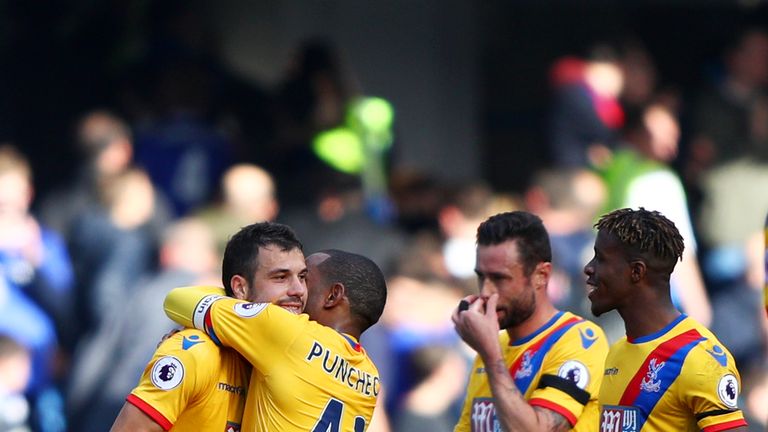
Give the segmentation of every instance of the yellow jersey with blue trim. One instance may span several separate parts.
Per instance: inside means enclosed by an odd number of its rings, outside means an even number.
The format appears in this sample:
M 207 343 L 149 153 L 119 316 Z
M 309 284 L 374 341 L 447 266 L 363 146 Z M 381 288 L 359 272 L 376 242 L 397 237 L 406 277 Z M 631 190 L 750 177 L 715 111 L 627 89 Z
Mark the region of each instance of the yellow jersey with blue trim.
M 146 367 L 138 385 L 127 397 L 127 401 L 137 407 L 167 431 L 207 431 L 240 432 L 245 403 L 250 367 L 236 351 L 219 347 L 204 333 L 198 330 L 187 329 L 173 335 L 161 344 Z
M 166 299 L 165 306 L 167 315 L 185 325 L 191 321 L 197 328 L 203 329 L 212 339 L 241 353 L 253 367 L 243 421 L 243 431 L 319 432 L 334 431 L 363 432 L 370 423 L 380 388 L 380 380 L 376 367 L 358 341 L 350 336 L 310 320 L 306 314 L 295 315 L 275 305 L 264 303 L 249 303 L 225 297 L 205 295 L 211 290 L 192 288 L 173 289 Z
M 573 430 L 594 431 L 597 427 L 597 397 L 602 379 L 603 364 L 608 350 L 608 342 L 602 329 L 592 322 L 568 312 L 561 311 L 530 335 L 512 342 L 506 330 L 499 333 L 499 341 L 505 361 L 516 387 L 531 406 L 549 409 L 563 416 L 571 425 Z M 491 432 L 501 430 L 497 419 L 493 396 L 483 362 L 479 356 L 475 359 L 461 416 L 454 430 L 458 432 Z
M 681 315 L 658 332 L 634 339 L 622 338 L 611 347 L 605 365 L 605 375 L 599 397 L 600 407 L 600 432 L 702 431 L 707 432 L 718 432 L 748 425 L 737 405 L 740 383 L 740 377 L 732 356 L 710 331 L 686 315 Z

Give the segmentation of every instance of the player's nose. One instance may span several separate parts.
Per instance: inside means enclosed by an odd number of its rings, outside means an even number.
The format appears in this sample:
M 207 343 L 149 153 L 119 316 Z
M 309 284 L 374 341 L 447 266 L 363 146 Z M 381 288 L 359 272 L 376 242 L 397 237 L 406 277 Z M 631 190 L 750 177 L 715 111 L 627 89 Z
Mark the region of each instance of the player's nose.
M 295 297 L 299 297 L 303 299 L 306 297 L 307 289 L 306 283 L 305 279 L 298 276 L 292 278 L 287 295 Z

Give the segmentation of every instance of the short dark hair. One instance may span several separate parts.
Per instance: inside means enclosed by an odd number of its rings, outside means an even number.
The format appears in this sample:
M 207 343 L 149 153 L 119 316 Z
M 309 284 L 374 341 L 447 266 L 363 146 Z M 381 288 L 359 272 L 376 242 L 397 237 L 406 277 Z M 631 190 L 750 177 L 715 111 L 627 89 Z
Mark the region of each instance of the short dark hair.
M 250 286 L 253 282 L 252 278 L 258 267 L 258 258 L 259 248 L 274 245 L 279 247 L 281 251 L 289 251 L 295 249 L 303 251 L 303 247 L 292 228 L 283 224 L 272 222 L 261 222 L 246 226 L 231 237 L 226 246 L 222 264 L 222 280 L 227 296 L 233 296 L 230 280 L 235 275 L 239 275 L 245 278 Z
M 387 289 L 385 278 L 379 267 L 370 259 L 361 255 L 334 249 L 328 249 L 317 252 L 328 255 L 328 258 L 321 262 L 318 266 L 326 283 L 342 283 L 346 289 L 346 295 L 349 299 L 351 312 L 354 318 L 360 326 L 361 332 L 378 322 L 386 303 Z
M 682 259 L 684 248 L 684 241 L 674 223 L 657 211 L 650 211 L 641 207 L 637 210 L 626 208 L 618 209 L 602 216 L 595 225 L 597 229 L 612 234 L 631 251 L 639 254 L 653 265 L 657 265 L 665 270 L 672 271 L 677 261 Z
M 514 211 L 495 214 L 479 225 L 477 231 L 477 245 L 482 246 L 496 245 L 509 240 L 515 240 L 524 269 L 525 275 L 530 275 L 538 263 L 545 262 L 551 262 L 552 258 L 551 247 L 548 234 L 540 218 L 534 214 L 524 211 Z

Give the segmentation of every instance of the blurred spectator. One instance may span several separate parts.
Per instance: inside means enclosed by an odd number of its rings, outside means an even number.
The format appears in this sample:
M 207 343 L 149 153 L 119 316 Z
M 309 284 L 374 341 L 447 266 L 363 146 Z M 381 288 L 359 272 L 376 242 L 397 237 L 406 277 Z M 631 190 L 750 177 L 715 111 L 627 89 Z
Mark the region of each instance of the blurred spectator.
M 315 190 L 315 203 L 305 202 L 304 208 L 297 207 L 280 214 L 281 222 L 288 224 L 301 234 L 305 250 L 314 251 L 329 248 L 337 248 L 356 253 L 363 253 L 377 264 L 386 275 L 391 275 L 399 254 L 406 242 L 405 235 L 396 226 L 379 224 L 372 219 L 366 211 L 364 197 L 359 177 L 325 169 L 322 176 L 305 178 L 301 176 L 295 176 L 305 180 L 305 190 Z
M 45 431 L 61 430 L 64 421 L 63 412 L 56 407 L 47 405 L 48 398 L 60 399 L 59 391 L 55 387 L 55 360 L 58 348 L 57 334 L 68 341 L 73 333 L 74 321 L 72 313 L 73 288 L 73 273 L 70 260 L 63 241 L 56 233 L 40 225 L 29 209 L 33 197 L 32 184 L 32 171 L 26 159 L 13 147 L 4 145 L 0 150 L 0 330 L 20 342 L 32 354 L 32 376 L 27 393 L 32 403 L 32 422 Z
M 486 185 L 478 182 L 461 185 L 451 188 L 446 188 L 448 197 L 438 213 L 438 222 L 444 238 L 442 250 L 446 268 L 451 276 L 461 279 L 471 279 L 474 285 L 475 278 L 476 233 L 479 224 L 493 214 L 494 195 L 492 190 Z
M 554 96 L 550 124 L 550 150 L 555 165 L 565 167 L 587 167 L 600 165 L 614 147 L 617 139 L 617 132 L 624 122 L 624 115 L 618 99 L 623 86 L 624 78 L 617 54 L 610 48 L 604 45 L 598 45 L 592 48 L 586 59 L 567 57 L 562 58 L 555 63 L 550 72 Z
M 60 336 L 69 337 L 72 333 L 72 327 L 73 273 L 69 256 L 63 241 L 57 234 L 41 225 L 29 211 L 33 195 L 31 169 L 25 158 L 12 147 L 7 145 L 0 147 L 0 268 L 6 291 L 5 300 L 0 317 L 0 326 L 23 342 L 34 354 L 33 386 L 44 386 L 49 380 L 51 356 L 56 345 L 56 333 L 52 325 L 59 329 Z
M 155 213 L 156 193 L 152 184 L 144 171 L 132 168 L 113 177 L 107 182 L 100 185 L 100 206 L 87 209 L 76 220 L 73 227 L 71 245 L 78 285 L 77 290 L 77 309 L 81 334 L 93 330 L 102 324 L 104 319 L 120 310 L 130 295 L 130 289 L 135 285 L 137 278 L 154 268 L 158 234 L 151 221 Z
M 0 432 L 30 432 L 27 422 L 30 410 L 29 405 L 24 396 L 24 391 L 28 384 L 31 374 L 32 364 L 30 354 L 23 346 L 6 335 L 0 334 Z
M 413 387 L 404 396 L 401 404 L 393 417 L 396 421 L 394 430 L 398 432 L 448 432 L 453 431 L 457 418 L 455 411 L 450 410 L 456 401 L 463 396 L 466 384 L 464 380 L 456 378 L 467 375 L 467 362 L 455 348 L 443 345 L 427 345 L 412 351 L 408 357 L 410 368 L 413 372 Z
M 277 216 L 279 208 L 275 192 L 275 185 L 271 175 L 265 170 L 258 166 L 249 164 L 239 164 L 227 169 L 221 181 L 221 202 L 204 207 L 197 215 L 202 220 L 213 230 L 216 240 L 219 253 L 222 257 L 224 249 L 231 235 L 247 225 L 258 222 L 271 221 Z
M 712 311 L 697 260 L 697 247 L 686 197 L 681 180 L 667 164 L 678 154 L 679 126 L 676 118 L 668 108 L 660 104 L 652 104 L 644 110 L 639 118 L 631 119 L 625 130 L 623 147 L 615 153 L 602 172 L 608 188 L 608 198 L 606 211 L 627 207 L 636 208 L 641 207 L 662 212 L 673 221 L 680 231 L 686 245 L 681 263 L 674 270 L 671 281 L 673 301 L 679 308 L 702 324 L 709 326 L 712 321 Z
M 415 386 L 417 373 L 413 368 L 411 357 L 413 352 L 426 346 L 438 345 L 455 347 L 460 345 L 450 320 L 450 312 L 464 295 L 463 287 L 448 284 L 435 278 L 418 279 L 411 277 L 398 275 L 388 280 L 388 295 L 387 304 L 379 324 L 371 328 L 363 335 L 362 342 L 378 367 L 383 385 L 387 389 L 386 398 L 386 407 L 393 425 L 397 425 L 398 419 L 393 415 L 404 401 L 404 396 Z M 453 422 L 458 419 L 458 410 L 453 417 Z M 461 393 L 454 402 L 460 402 Z
M 84 115 L 78 124 L 76 138 L 78 149 L 84 161 L 74 181 L 44 197 L 40 209 L 41 219 L 53 229 L 68 238 L 74 221 L 84 209 L 100 205 L 99 196 L 99 185 L 129 168 L 133 158 L 133 149 L 131 133 L 128 125 L 121 119 L 107 111 L 95 110 Z
M 40 207 L 41 217 L 43 221 L 70 241 L 74 225 L 83 213 L 95 211 L 103 207 L 101 192 L 104 186 L 133 167 L 133 144 L 131 131 L 127 123 L 119 117 L 105 110 L 95 110 L 87 113 L 81 118 L 77 126 L 76 141 L 84 161 L 74 181 L 44 197 Z M 161 194 L 155 194 L 155 208 L 150 223 L 154 230 L 159 232 L 170 217 L 170 207 Z
M 703 266 L 712 292 L 715 316 L 714 329 L 742 365 L 742 369 L 748 369 L 763 361 L 765 342 L 765 327 L 761 312 L 753 306 L 759 301 L 761 284 L 755 275 L 762 268 L 750 246 L 762 231 L 764 210 L 768 207 L 768 197 L 765 193 L 768 183 L 768 97 L 765 90 L 768 83 L 768 32 L 759 28 L 749 28 L 740 32 L 735 41 L 726 51 L 723 61 L 725 67 L 724 74 L 696 101 L 690 159 L 686 169 L 690 188 L 698 193 L 698 224 L 703 242 L 707 248 Z
M 739 34 L 734 44 L 728 48 L 724 58 L 725 71 L 711 87 L 701 92 L 694 106 L 693 135 L 686 170 L 686 178 L 694 187 L 703 173 L 711 168 L 744 156 L 768 156 L 768 104 L 766 100 L 765 87 L 768 82 L 768 33 L 759 29 L 748 29 Z
M 180 286 L 207 284 L 218 285 L 217 276 L 218 259 L 213 234 L 206 224 L 197 219 L 187 218 L 173 223 L 164 233 L 159 255 L 160 269 L 156 273 L 142 277 L 132 291 L 132 295 L 107 317 L 93 337 L 80 347 L 75 358 L 68 391 L 68 408 L 73 422 L 72 429 L 81 432 L 108 430 L 123 405 L 125 396 L 133 389 L 162 336 L 176 326 L 166 317 L 162 308 L 163 299 L 170 289 Z

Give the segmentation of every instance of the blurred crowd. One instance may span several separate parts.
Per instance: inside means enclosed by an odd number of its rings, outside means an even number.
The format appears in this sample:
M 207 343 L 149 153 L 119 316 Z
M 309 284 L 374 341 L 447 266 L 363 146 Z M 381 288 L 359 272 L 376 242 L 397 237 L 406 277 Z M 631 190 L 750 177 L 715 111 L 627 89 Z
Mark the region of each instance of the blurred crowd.
M 221 254 L 229 235 L 253 221 L 276 220 L 294 227 L 308 253 L 328 247 L 364 254 L 378 263 L 388 277 L 389 297 L 381 322 L 363 335 L 363 343 L 378 365 L 384 384 L 389 425 L 393 431 L 450 431 L 457 419 L 473 354 L 461 343 L 450 321 L 450 312 L 465 294 L 475 292 L 475 232 L 481 221 L 498 212 L 525 208 L 541 217 L 551 236 L 554 270 L 548 293 L 559 308 L 590 317 L 582 269 L 592 252 L 595 217 L 613 208 L 642 206 L 669 215 L 685 237 L 686 251 L 672 278 L 675 300 L 680 309 L 712 329 L 735 356 L 743 377 L 743 406 L 754 425 L 768 421 L 767 324 L 762 308 L 762 229 L 768 206 L 768 34 L 759 28 L 744 29 L 728 46 L 707 87 L 689 96 L 659 75 L 652 54 L 638 40 L 595 44 L 583 53 L 558 58 L 548 71 L 552 95 L 548 145 L 551 157 L 521 191 L 497 191 L 482 180 L 455 183 L 391 164 L 391 155 L 398 150 L 398 137 L 381 157 L 387 184 L 374 195 L 363 171 L 342 170 L 317 152 L 315 136 L 348 121 L 348 106 L 364 93 L 344 73 L 333 47 L 321 40 L 310 40 L 300 47 L 281 84 L 268 93 L 239 81 L 200 53 L 181 19 L 170 37 L 134 69 L 119 89 L 121 105 L 83 112 L 71 140 L 82 156 L 78 173 L 42 196 L 34 195 L 34 170 L 18 145 L 0 145 L 0 431 L 107 431 L 162 336 L 175 326 L 162 312 L 162 299 L 172 287 L 196 284 L 219 284 Z M 625 331 L 618 316 L 608 314 L 597 319 L 613 342 Z

